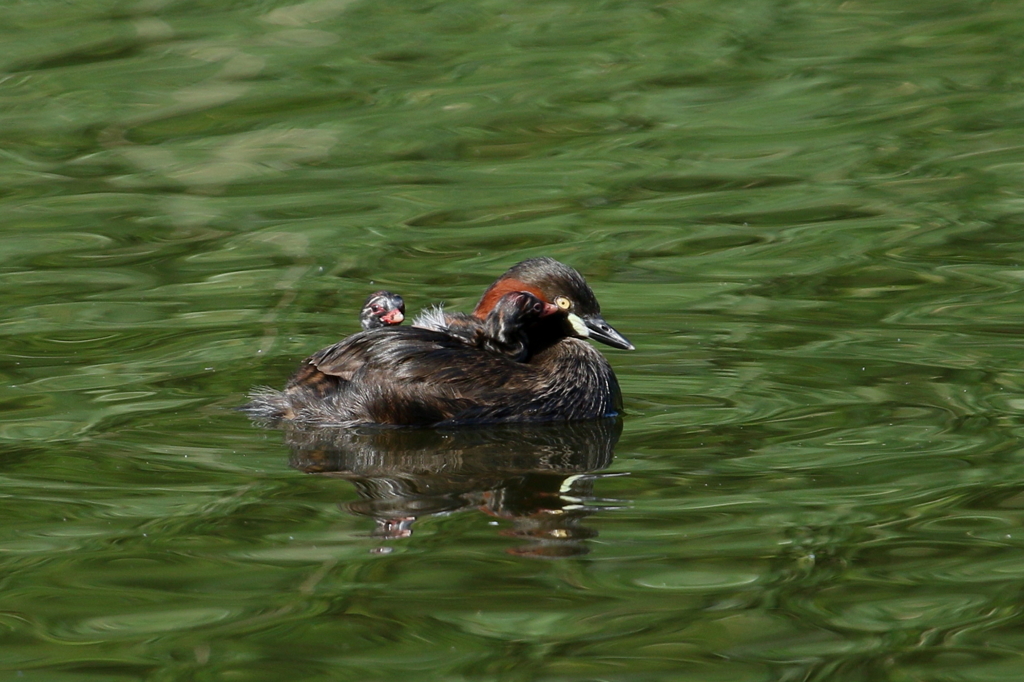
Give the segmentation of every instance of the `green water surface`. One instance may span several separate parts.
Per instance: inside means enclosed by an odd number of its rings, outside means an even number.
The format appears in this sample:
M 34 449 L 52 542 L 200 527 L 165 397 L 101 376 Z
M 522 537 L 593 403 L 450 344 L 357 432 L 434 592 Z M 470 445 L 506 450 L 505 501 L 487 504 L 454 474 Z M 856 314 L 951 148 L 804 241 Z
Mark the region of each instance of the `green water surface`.
M 396 1 L 38 0 L 0 5 L 0 678 L 35 680 L 229 680 L 1015 682 L 1024 678 L 1024 391 L 1021 289 L 1024 278 L 1024 17 L 1020 2 L 955 0 Z M 233 409 L 253 385 L 281 386 L 302 357 L 355 331 L 362 298 L 383 286 L 403 293 L 411 313 L 439 301 L 464 311 L 509 264 L 543 254 L 580 268 L 596 291 L 606 318 L 638 347 L 632 354 L 602 347 L 624 388 L 624 419 L 548 427 L 376 432 L 259 428 Z

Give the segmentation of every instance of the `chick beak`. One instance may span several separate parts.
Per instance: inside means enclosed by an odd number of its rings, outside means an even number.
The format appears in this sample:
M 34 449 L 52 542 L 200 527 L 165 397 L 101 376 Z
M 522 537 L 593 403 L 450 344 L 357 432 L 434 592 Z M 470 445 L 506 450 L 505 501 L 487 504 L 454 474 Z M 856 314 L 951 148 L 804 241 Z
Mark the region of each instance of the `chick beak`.
M 547 302 L 543 302 L 543 307 L 539 317 L 543 318 L 555 313 L 560 312 L 560 308 L 556 305 Z
M 381 319 L 385 324 L 392 325 L 400 324 L 404 319 L 404 315 L 400 309 L 394 309 L 385 314 Z
M 589 338 L 619 349 L 628 350 L 634 350 L 635 348 L 625 337 L 612 327 L 599 315 L 592 315 L 581 318 L 589 332 Z

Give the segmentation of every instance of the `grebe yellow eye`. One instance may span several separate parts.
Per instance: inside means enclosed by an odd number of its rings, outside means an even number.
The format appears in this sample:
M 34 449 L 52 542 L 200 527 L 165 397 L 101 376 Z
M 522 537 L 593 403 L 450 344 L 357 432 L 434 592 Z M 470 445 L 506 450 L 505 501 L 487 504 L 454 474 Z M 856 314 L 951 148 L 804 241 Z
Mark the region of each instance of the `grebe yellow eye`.
M 571 302 L 568 298 L 563 296 L 558 296 L 555 300 L 556 305 L 563 310 L 567 310 L 572 306 Z

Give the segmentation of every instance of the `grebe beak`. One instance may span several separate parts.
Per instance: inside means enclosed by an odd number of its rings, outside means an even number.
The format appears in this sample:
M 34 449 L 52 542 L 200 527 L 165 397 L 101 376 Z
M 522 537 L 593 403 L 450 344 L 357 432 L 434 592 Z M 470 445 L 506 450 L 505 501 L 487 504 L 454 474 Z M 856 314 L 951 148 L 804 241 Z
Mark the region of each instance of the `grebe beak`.
M 400 324 L 404 319 L 404 315 L 399 309 L 394 309 L 381 318 L 384 323 L 391 325 Z
M 634 350 L 635 348 L 625 337 L 612 327 L 599 315 L 590 315 L 581 319 L 586 329 L 589 333 L 588 336 L 592 339 L 619 349 L 628 350 Z

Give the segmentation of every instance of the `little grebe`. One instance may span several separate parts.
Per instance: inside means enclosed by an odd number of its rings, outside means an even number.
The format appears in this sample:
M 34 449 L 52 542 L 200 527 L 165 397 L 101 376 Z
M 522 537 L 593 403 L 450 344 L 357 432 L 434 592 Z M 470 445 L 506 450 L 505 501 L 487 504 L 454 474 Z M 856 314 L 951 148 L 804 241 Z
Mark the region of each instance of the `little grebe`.
M 365 330 L 375 329 L 400 324 L 404 319 L 405 304 L 401 296 L 392 292 L 382 290 L 370 294 L 364 304 L 359 316 L 361 328 Z
M 438 315 L 437 328 L 389 326 L 356 334 L 307 358 L 282 390 L 260 389 L 251 394 L 252 402 L 243 408 L 256 418 L 339 425 L 375 424 L 398 425 L 425 425 L 590 419 L 614 415 L 621 411 L 621 393 L 614 373 L 602 354 L 581 339 L 589 337 L 617 348 L 630 350 L 634 347 L 601 317 L 599 303 L 582 276 L 575 270 L 550 258 L 533 258 L 513 266 L 487 289 L 472 314 L 486 329 L 482 336 L 466 336 L 475 324 L 458 316 Z

